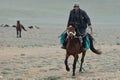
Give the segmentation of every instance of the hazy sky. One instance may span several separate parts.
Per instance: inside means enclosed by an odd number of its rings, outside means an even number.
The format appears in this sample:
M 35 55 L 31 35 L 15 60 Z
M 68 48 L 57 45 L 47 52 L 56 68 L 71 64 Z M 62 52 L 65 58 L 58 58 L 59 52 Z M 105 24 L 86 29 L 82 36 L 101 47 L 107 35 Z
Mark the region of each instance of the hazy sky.
M 13 24 L 18 19 L 23 21 L 24 23 L 29 24 L 54 24 L 61 24 L 65 25 L 68 19 L 69 13 L 69 12 L 72 8 L 73 4 L 75 0 L 0 0 L 0 24 L 3 23 Z M 80 7 L 86 11 L 90 17 L 93 23 L 97 23 L 114 24 L 120 24 L 120 9 L 119 11 L 120 5 L 120 0 L 78 0 L 79 3 L 80 1 Z

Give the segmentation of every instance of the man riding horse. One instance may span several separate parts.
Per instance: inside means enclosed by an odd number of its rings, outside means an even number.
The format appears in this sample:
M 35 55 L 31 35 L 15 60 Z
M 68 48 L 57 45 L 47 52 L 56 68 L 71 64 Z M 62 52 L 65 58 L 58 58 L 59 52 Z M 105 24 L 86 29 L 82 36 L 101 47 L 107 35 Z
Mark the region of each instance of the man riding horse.
M 74 9 L 70 11 L 70 13 L 68 21 L 67 27 L 72 26 L 76 29 L 77 36 L 81 36 L 83 40 L 83 48 L 86 49 L 86 45 L 85 42 L 87 38 L 86 37 L 86 28 L 90 28 L 91 29 L 91 33 L 92 31 L 91 22 L 89 17 L 85 11 L 81 9 L 80 10 L 79 3 L 77 2 L 75 2 L 73 8 Z M 65 49 L 66 49 L 66 41 L 64 41 L 63 44 L 62 48 Z M 67 35 L 68 34 L 65 34 L 65 38 Z
M 82 72 L 83 68 L 83 64 L 87 49 L 91 48 L 90 49 L 91 51 L 96 54 L 100 55 L 102 52 L 94 48 L 93 41 L 93 40 L 92 36 L 88 33 L 86 33 L 86 28 L 90 28 L 92 33 L 92 29 L 90 19 L 85 11 L 79 8 L 79 3 L 75 3 L 74 5 L 74 9 L 72 10 L 71 10 L 69 18 L 67 27 L 67 31 L 62 34 L 61 37 L 61 43 L 63 43 L 63 47 L 61 48 L 66 49 L 66 56 L 64 61 L 66 69 L 66 71 L 70 71 L 69 65 L 68 64 L 68 60 L 69 56 L 73 55 L 72 56 L 74 57 L 73 66 L 73 74 L 71 75 L 75 76 L 76 66 L 77 60 L 78 62 L 79 54 L 82 54 L 81 63 L 80 62 L 80 67 L 79 71 Z

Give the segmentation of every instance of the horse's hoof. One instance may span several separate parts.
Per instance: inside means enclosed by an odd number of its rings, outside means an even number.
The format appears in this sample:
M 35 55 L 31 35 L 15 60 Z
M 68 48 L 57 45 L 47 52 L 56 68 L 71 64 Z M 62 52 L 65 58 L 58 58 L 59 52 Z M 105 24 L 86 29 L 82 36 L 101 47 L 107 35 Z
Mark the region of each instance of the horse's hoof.
M 79 72 L 82 73 L 82 70 L 80 68 Z
M 70 68 L 66 68 L 66 69 L 69 73 L 70 69 Z
M 83 70 L 85 73 L 85 69 L 83 68 L 78 71 L 82 73 L 83 73 Z
M 83 71 L 78 71 L 81 73 L 83 73 Z
M 74 72 L 72 76 L 75 77 L 75 73 Z

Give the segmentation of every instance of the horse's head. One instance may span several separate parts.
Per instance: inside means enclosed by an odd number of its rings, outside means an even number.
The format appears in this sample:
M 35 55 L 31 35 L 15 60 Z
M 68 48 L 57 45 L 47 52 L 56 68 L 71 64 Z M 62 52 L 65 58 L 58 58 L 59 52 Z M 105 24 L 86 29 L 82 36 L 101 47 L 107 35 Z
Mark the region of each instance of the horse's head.
M 69 39 L 73 39 L 76 35 L 76 32 L 74 27 L 73 26 L 69 26 L 67 29 L 67 34 Z

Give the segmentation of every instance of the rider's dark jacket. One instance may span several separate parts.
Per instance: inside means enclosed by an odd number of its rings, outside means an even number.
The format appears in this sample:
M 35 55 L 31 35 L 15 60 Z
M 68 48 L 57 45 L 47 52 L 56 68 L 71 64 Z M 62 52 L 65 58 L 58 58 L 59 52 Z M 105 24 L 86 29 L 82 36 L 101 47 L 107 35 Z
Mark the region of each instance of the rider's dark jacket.
M 77 11 L 75 11 L 74 9 L 70 11 L 69 19 L 68 22 L 67 27 L 69 27 L 71 25 L 75 27 L 76 28 L 82 28 L 86 29 L 88 24 L 89 27 L 91 24 L 90 18 L 89 17 L 85 11 L 81 9 L 80 9 Z

